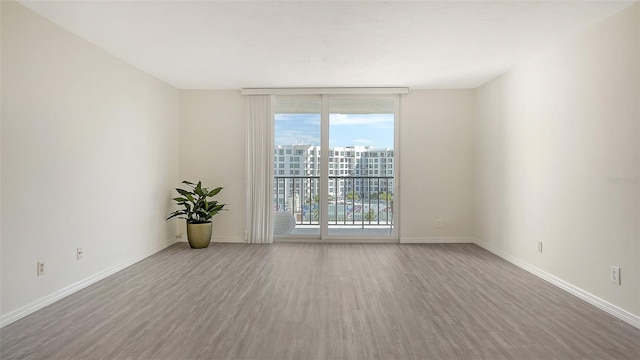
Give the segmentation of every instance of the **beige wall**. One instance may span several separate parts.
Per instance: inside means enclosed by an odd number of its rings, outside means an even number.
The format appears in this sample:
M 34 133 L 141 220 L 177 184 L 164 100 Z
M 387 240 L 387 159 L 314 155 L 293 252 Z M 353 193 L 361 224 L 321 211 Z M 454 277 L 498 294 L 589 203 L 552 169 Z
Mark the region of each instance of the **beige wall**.
M 640 68 L 637 72 L 637 80 L 636 85 L 637 93 L 636 110 L 640 118 Z M 638 261 L 636 262 L 637 268 L 637 273 L 640 274 L 640 238 L 637 245 L 637 251 Z M 640 24 L 635 27 L 637 27 L 637 45 L 640 52 Z M 637 10 L 637 21 L 640 23 L 640 6 L 636 6 Z M 638 213 L 638 232 L 640 235 L 640 210 Z M 640 283 L 637 288 L 639 303 L 640 303 Z M 638 208 L 640 208 L 640 196 L 637 201 L 639 201 Z M 640 310 L 635 313 L 640 317 Z M 640 162 L 638 165 L 640 169 Z M 640 161 L 640 155 L 638 160 Z M 640 308 L 640 304 L 637 306 Z M 639 128 L 640 131 L 640 125 Z M 639 136 L 640 139 L 640 133 Z M 639 147 L 640 150 L 640 144 Z
M 180 90 L 180 143 L 179 174 L 180 180 L 201 181 L 208 187 L 223 186 L 223 190 L 215 199 L 226 204 L 229 211 L 222 212 L 213 219 L 214 225 L 212 241 L 225 242 L 244 242 L 245 236 L 246 203 L 245 188 L 245 167 L 246 135 L 244 98 L 238 90 Z M 178 233 L 187 233 L 182 222 L 175 220 L 179 225 Z
M 401 202 L 401 241 L 414 242 L 437 241 L 470 241 L 473 234 L 472 221 L 473 182 L 472 169 L 472 132 L 474 96 L 472 90 L 416 90 L 401 98 L 401 121 L 400 125 L 401 149 L 400 156 L 402 197 Z M 244 241 L 246 212 L 245 185 L 245 143 L 244 98 L 237 90 L 183 90 L 180 97 L 180 179 L 201 179 L 212 186 L 224 186 L 220 200 L 229 204 L 229 211 L 215 218 L 213 241 Z M 444 228 L 436 228 L 436 219 L 444 220 Z
M 2 75 L 1 190 L 2 195 L 1 240 L 1 308 L 2 324 L 79 288 L 89 280 L 105 276 L 142 258 L 173 242 L 176 230 L 164 221 L 170 200 L 171 187 L 177 182 L 178 162 L 178 91 L 125 63 L 55 25 L 17 3 L 2 1 Z M 37 261 L 45 261 L 45 275 L 36 277 Z M 76 261 L 76 247 L 84 247 L 84 260 Z
M 469 241 L 473 235 L 473 144 L 474 90 L 411 90 L 409 94 L 401 98 L 400 149 L 400 172 L 401 200 L 400 205 L 401 241 L 406 242 L 452 241 Z M 435 225 L 438 219 L 443 219 L 443 227 L 439 228 Z
M 639 188 L 639 149 L 640 113 L 638 108 L 640 52 L 638 29 L 640 20 L 638 4 L 595 26 L 578 38 L 519 67 L 478 89 L 476 101 L 475 167 L 476 171 L 476 232 L 483 244 L 503 254 L 528 264 L 633 314 L 640 315 Z M 615 285 L 608 279 L 611 264 L 622 268 L 622 286 Z M 538 241 L 543 241 L 543 253 L 537 251 Z

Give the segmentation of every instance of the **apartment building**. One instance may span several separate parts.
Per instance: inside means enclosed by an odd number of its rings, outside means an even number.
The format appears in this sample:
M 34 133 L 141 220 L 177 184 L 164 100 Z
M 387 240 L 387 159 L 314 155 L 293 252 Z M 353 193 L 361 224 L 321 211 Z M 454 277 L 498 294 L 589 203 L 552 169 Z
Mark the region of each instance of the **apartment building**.
M 359 198 L 369 197 L 384 192 L 393 193 L 394 163 L 394 150 L 389 148 L 378 148 L 370 146 L 348 146 L 344 147 L 330 147 L 328 153 L 329 195 L 337 199 L 342 199 L 350 193 Z M 282 196 L 304 195 L 299 191 L 295 192 L 294 179 L 306 179 L 307 185 L 313 182 L 315 186 L 307 186 L 305 196 L 315 196 L 321 192 L 317 182 L 321 169 L 321 146 L 301 145 L 278 145 L 274 150 L 274 194 Z

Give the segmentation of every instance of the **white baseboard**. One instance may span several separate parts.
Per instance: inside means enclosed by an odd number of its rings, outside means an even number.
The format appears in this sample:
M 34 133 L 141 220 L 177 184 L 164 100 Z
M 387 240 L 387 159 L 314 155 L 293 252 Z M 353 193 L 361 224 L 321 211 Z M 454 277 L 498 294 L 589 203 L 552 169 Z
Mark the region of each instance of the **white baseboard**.
M 222 237 L 213 236 L 211 240 L 212 243 L 247 243 L 247 241 L 241 236 L 220 236 Z M 186 236 L 182 237 L 177 237 L 177 242 L 188 242 Z
M 241 236 L 234 236 L 218 237 L 214 236 L 211 241 L 215 243 L 246 243 L 247 241 Z
M 501 250 L 494 247 L 485 241 L 479 239 L 475 239 L 475 244 L 487 250 L 500 257 L 521 268 L 562 289 L 619 319 L 639 329 L 640 329 L 640 317 L 625 310 L 602 299 L 580 288 L 536 267 Z
M 306 238 L 302 237 L 279 237 L 274 239 L 274 243 L 295 243 L 318 244 L 396 244 L 399 242 L 395 239 L 391 238 L 374 239 L 368 238 L 350 238 L 346 239 L 342 238 L 332 239 Z
M 130 258 L 120 263 L 63 288 L 26 305 L 15 310 L 0 317 L 0 328 L 10 324 L 47 306 L 61 299 L 87 287 L 146 258 L 158 252 L 175 243 L 175 241 L 169 241 L 141 254 Z
M 476 238 L 468 237 L 400 237 L 400 243 L 406 244 L 415 243 L 475 243 Z

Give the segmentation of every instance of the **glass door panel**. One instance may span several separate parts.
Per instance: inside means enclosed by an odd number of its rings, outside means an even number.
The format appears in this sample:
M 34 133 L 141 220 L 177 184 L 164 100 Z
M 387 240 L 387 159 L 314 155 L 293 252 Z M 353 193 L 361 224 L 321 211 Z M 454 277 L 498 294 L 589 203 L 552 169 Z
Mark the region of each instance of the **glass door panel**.
M 294 98 L 278 97 L 275 106 L 274 154 L 273 220 L 274 236 L 279 237 L 295 236 L 300 237 L 313 236 L 317 238 L 320 234 L 320 219 L 321 215 L 320 206 L 320 177 L 322 173 L 320 164 L 321 152 L 321 97 L 298 97 Z
M 398 105 L 396 96 L 355 96 L 349 97 L 324 95 L 320 96 L 278 96 L 275 103 L 273 204 L 274 218 L 274 234 L 275 238 L 356 239 L 397 239 L 394 196 L 397 170 L 395 149 Z
M 374 98 L 355 99 L 329 99 L 328 104 L 329 134 L 327 184 L 328 188 L 327 205 L 328 236 L 368 238 L 378 236 L 394 236 L 394 203 L 395 155 L 394 151 L 396 102 L 394 97 Z

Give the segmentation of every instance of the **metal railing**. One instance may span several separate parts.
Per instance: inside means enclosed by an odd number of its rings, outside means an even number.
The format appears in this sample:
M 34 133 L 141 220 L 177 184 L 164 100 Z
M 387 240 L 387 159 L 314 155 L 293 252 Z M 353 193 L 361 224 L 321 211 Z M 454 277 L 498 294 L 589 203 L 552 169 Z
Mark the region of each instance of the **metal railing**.
M 372 226 L 393 226 L 393 176 L 329 176 L 328 225 Z M 297 225 L 319 225 L 320 213 L 320 176 L 274 176 L 274 210 L 290 212 L 294 215 Z

